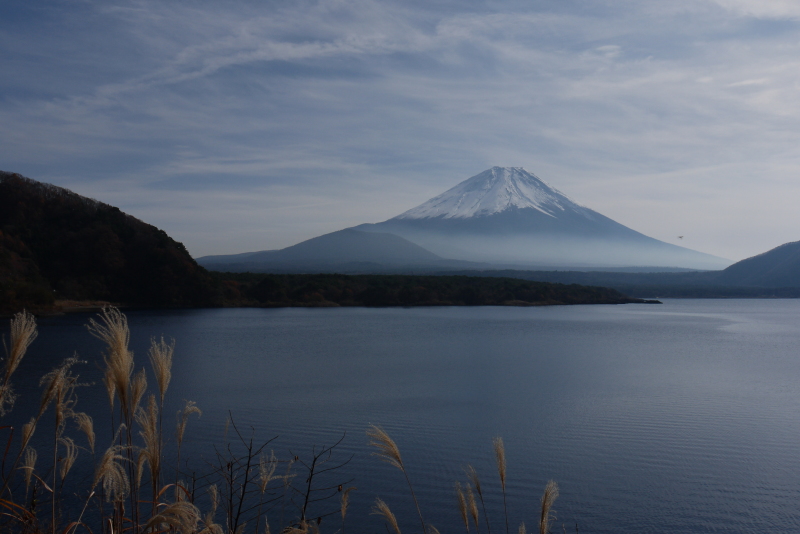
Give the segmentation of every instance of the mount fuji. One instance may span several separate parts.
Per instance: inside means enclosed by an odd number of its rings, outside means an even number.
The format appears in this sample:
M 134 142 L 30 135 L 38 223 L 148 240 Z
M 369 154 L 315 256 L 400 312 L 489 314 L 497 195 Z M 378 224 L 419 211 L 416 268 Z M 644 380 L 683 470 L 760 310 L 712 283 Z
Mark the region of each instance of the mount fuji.
M 581 205 L 523 168 L 507 167 L 494 167 L 464 181 L 452 188 L 420 205 L 384 222 L 357 226 L 354 230 L 394 234 L 441 256 L 457 260 L 541 268 L 607 268 L 652 266 L 697 269 L 721 269 L 733 263 L 728 260 L 663 242 L 635 231 L 587 207 Z

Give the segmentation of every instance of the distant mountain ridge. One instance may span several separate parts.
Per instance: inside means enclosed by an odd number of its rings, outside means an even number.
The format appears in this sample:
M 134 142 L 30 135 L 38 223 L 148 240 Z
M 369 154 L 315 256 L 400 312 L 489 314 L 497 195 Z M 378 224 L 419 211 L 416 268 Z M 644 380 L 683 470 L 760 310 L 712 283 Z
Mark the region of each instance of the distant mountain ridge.
M 519 278 L 532 281 L 610 287 L 628 295 L 643 297 L 714 298 L 800 298 L 800 240 L 781 245 L 761 254 L 740 261 L 723 270 L 699 272 L 631 272 L 595 271 L 536 271 L 516 270 L 450 271 L 445 274 Z

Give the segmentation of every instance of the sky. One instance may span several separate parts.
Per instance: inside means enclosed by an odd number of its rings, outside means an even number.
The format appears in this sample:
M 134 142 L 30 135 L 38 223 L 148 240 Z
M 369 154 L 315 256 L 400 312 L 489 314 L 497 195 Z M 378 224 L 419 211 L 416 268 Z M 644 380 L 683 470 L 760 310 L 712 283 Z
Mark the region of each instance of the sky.
M 649 236 L 737 261 L 800 237 L 800 2 L 789 0 L 533 0 L 520 1 L 217 0 L 4 0 L 0 5 L 0 169 L 64 187 L 115 206 L 164 230 L 196 256 L 274 249 L 357 224 L 388 219 L 495 165 L 524 167 L 580 203 Z

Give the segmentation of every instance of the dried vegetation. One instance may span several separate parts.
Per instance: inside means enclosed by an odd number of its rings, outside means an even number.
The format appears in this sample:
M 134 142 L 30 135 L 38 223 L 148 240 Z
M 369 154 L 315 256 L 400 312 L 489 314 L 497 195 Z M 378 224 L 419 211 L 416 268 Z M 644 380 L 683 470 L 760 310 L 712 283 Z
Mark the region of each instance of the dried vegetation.
M 12 426 L 0 426 L 7 435 L 7 444 L 0 463 L 0 531 L 24 534 L 74 534 L 78 532 L 114 534 L 271 534 L 270 519 L 281 534 L 311 534 L 325 531 L 344 534 L 351 493 L 356 489 L 339 474 L 352 458 L 341 459 L 337 449 L 342 440 L 328 447 L 314 448 L 307 459 L 296 455 L 280 461 L 268 447 L 271 441 L 260 443 L 240 431 L 231 417 L 222 445 L 215 448 L 215 457 L 202 473 L 181 468 L 181 450 L 189 420 L 202 412 L 191 400 L 178 412 L 174 434 L 164 431 L 164 403 L 170 380 L 175 342 L 152 338 L 148 356 L 155 387 L 151 393 L 145 368 L 136 370 L 126 315 L 114 308 L 106 308 L 86 325 L 91 333 L 105 343 L 103 382 L 108 397 L 110 426 L 98 434 L 91 416 L 77 410 L 79 378 L 73 369 L 82 362 L 73 356 L 41 378 L 42 395 L 34 416 L 15 433 Z M 12 410 L 15 398 L 10 380 L 37 334 L 35 318 L 25 311 L 13 317 L 0 380 L 0 417 Z M 465 483 L 455 482 L 456 502 L 465 530 L 492 533 L 485 500 L 485 490 L 476 470 L 468 465 Z M 375 455 L 401 472 L 416 510 L 421 534 L 438 534 L 438 530 L 426 521 L 397 443 L 381 427 L 372 426 L 366 431 Z M 539 534 L 549 533 L 554 516 L 552 506 L 558 495 L 558 485 L 550 480 L 541 499 Z M 506 464 L 503 440 L 495 438 L 494 447 L 503 506 L 506 534 L 510 532 L 506 502 Z M 401 534 L 401 524 L 386 502 L 377 498 L 371 512 L 385 519 L 387 531 Z M 80 457 L 92 467 L 82 479 L 69 479 Z M 39 451 L 31 445 L 38 425 L 50 436 L 36 441 Z M 174 454 L 165 454 L 165 443 L 171 442 Z

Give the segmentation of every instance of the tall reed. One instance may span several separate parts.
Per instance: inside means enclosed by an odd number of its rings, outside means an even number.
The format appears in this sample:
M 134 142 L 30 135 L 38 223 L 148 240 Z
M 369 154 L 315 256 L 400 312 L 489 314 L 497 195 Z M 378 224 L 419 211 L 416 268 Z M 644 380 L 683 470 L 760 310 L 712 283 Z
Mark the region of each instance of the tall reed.
M 318 534 L 323 517 L 340 514 L 341 526 L 329 532 L 344 534 L 353 490 L 348 481 L 318 483 L 319 476 L 327 477 L 350 461 L 327 463 L 341 440 L 332 446 L 313 449 L 308 462 L 296 455 L 280 461 L 273 452 L 243 436 L 231 418 L 233 442 L 216 451 L 218 462 L 199 474 L 182 470 L 182 450 L 190 417 L 201 414 L 200 408 L 191 400 L 178 412 L 171 458 L 165 452 L 167 439 L 163 430 L 163 411 L 171 378 L 175 342 L 152 338 L 148 352 L 153 388 L 148 385 L 148 371 L 136 368 L 127 318 L 116 308 L 105 308 L 88 326 L 90 333 L 104 342 L 102 378 L 110 406 L 110 432 L 97 434 L 93 418 L 78 409 L 78 390 L 83 385 L 75 371 L 81 362 L 75 356 L 66 360 L 39 380 L 42 394 L 32 417 L 21 428 L 15 451 L 10 437 L 1 463 L 2 487 L 0 491 L 0 531 L 28 534 L 75 534 L 79 531 L 108 534 L 270 534 L 270 515 L 280 514 L 280 534 Z M 0 383 L 0 417 L 15 407 L 12 377 L 37 334 L 34 317 L 24 312 L 13 316 Z M 472 465 L 466 467 L 467 484 L 455 483 L 458 509 L 466 531 L 481 532 L 480 511 L 488 534 L 492 531 L 486 503 L 486 490 Z M 438 530 L 425 520 L 410 475 L 396 442 L 382 428 L 373 425 L 366 431 L 375 455 L 401 471 L 414 504 L 422 534 L 438 534 Z M 544 491 L 539 512 L 539 534 L 548 533 L 555 516 L 552 506 L 558 495 L 558 486 L 551 480 Z M 508 533 L 505 450 L 502 439 L 495 438 L 493 445 L 503 499 L 503 510 Z M 386 502 L 377 498 L 371 512 L 381 516 L 394 534 L 401 534 L 400 522 Z M 93 466 L 90 483 L 83 487 L 74 473 L 90 462 Z M 318 513 L 314 507 L 338 495 L 337 507 Z M 174 460 L 175 480 L 164 483 L 164 472 Z M 38 427 L 52 428 L 46 439 L 33 438 Z M 281 475 L 275 475 L 280 463 L 286 466 Z M 216 521 L 219 513 L 225 513 L 225 520 Z M 298 477 L 304 467 L 309 475 Z

